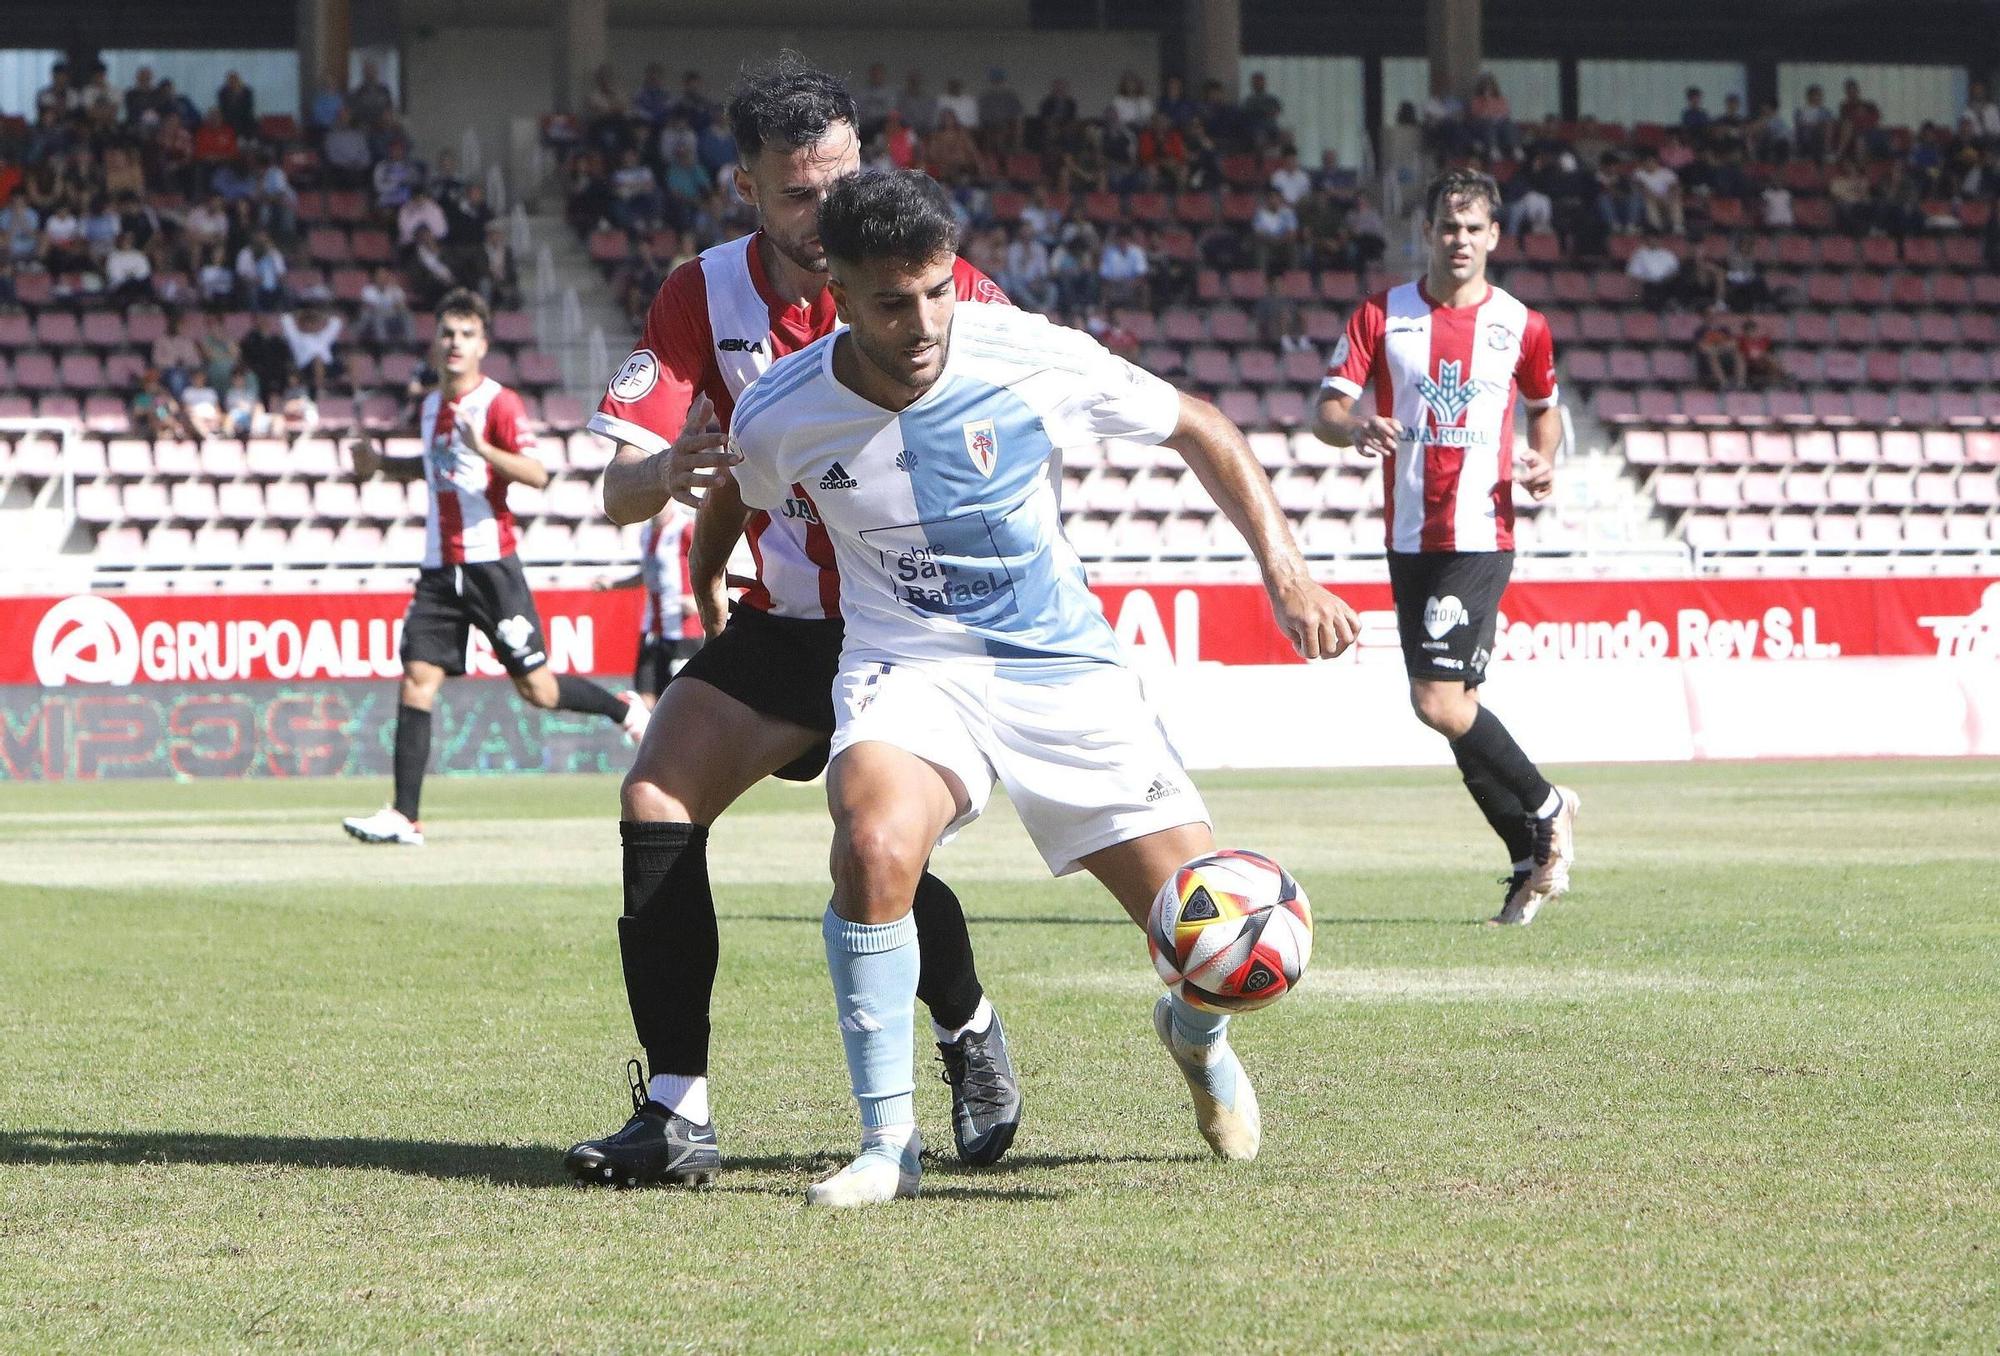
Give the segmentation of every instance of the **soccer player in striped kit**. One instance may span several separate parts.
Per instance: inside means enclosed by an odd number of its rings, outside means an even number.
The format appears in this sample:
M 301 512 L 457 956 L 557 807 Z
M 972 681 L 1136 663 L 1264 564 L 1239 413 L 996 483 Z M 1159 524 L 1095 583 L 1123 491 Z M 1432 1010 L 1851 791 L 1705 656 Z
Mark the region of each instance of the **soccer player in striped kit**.
M 651 1074 L 634 1082 L 632 1116 L 620 1131 L 572 1147 L 565 1165 L 578 1182 L 609 1185 L 698 1184 L 712 1180 L 721 1164 L 708 1092 L 709 1010 L 720 950 L 707 861 L 708 828 L 741 794 L 767 776 L 811 781 L 826 764 L 834 720 L 831 692 L 841 646 L 840 591 L 831 544 L 804 486 L 767 512 L 749 513 L 723 469 L 722 443 L 738 396 L 777 360 L 833 331 L 837 323 L 816 222 L 829 187 L 860 164 L 854 102 L 841 82 L 788 53 L 741 82 L 727 109 L 741 159 L 736 188 L 759 210 L 760 230 L 707 251 L 669 276 L 652 306 L 640 344 L 613 378 L 590 427 L 622 445 L 603 483 L 607 514 L 626 524 L 652 517 L 672 498 L 700 507 L 690 554 L 692 585 L 709 641 L 664 693 L 621 796 L 625 915 L 618 922 L 628 1000 Z M 952 1095 L 954 1138 L 962 1161 L 990 1165 L 1010 1147 L 1022 1105 L 1000 1021 L 979 982 L 961 905 L 948 885 L 924 871 L 914 910 L 923 950 L 919 995 L 926 1003 Z M 725 619 L 725 559 L 747 533 L 757 577 Z M 1006 305 L 1002 291 L 971 264 L 957 260 L 953 285 L 966 300 Z
M 349 445 L 356 476 L 364 480 L 379 470 L 396 479 L 425 478 L 430 489 L 425 556 L 404 625 L 400 654 L 404 664 L 395 734 L 392 804 L 372 814 L 343 819 L 343 830 L 363 843 L 417 846 L 424 843 L 419 796 L 430 756 L 433 706 L 445 677 L 463 674 L 470 628 L 484 633 L 521 696 L 533 706 L 603 715 L 637 742 L 647 725 L 647 707 L 633 695 L 618 696 L 580 677 L 550 673 L 541 623 L 516 549 L 517 529 L 507 496 L 509 484 L 545 487 L 550 476 L 535 454 L 536 438 L 518 394 L 481 373 L 491 331 L 488 304 L 473 292 L 457 288 L 440 299 L 432 359 L 439 383 L 420 405 L 421 456 L 385 457 L 368 438 Z
M 1324 442 L 1384 458 L 1389 570 L 1413 708 L 1421 721 L 1448 738 L 1468 791 L 1509 852 L 1510 873 L 1497 924 L 1528 924 L 1543 903 L 1568 891 L 1579 797 L 1550 783 L 1478 696 L 1494 641 L 1498 609 L 1513 563 L 1514 482 L 1539 501 L 1554 490 L 1554 460 L 1563 437 L 1552 341 L 1546 318 L 1485 279 L 1486 258 L 1499 239 L 1500 188 L 1484 173 L 1452 169 L 1431 182 L 1426 197 L 1427 275 L 1369 298 L 1354 314 L 1336 347 L 1319 399 L 1315 432 Z M 1528 452 L 1515 463 L 1512 419 L 1517 394 L 1529 409 Z M 1376 394 L 1372 409 L 1356 406 L 1372 376 Z

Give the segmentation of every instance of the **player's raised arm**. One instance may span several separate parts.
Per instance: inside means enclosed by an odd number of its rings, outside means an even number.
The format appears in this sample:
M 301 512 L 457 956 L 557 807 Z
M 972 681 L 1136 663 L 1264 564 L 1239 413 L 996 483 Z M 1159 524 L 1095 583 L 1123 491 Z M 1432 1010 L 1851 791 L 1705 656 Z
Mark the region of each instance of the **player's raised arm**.
M 350 440 L 348 448 L 355 478 L 359 480 L 366 480 L 379 473 L 392 480 L 407 481 L 423 478 L 425 461 L 421 455 L 389 455 L 379 444 L 379 440 L 371 435 Z
M 1178 426 L 1163 443 L 1178 452 L 1250 547 L 1262 573 L 1277 622 L 1303 658 L 1331 658 L 1345 651 L 1355 638 L 1358 620 L 1352 608 L 1313 580 L 1268 479 L 1238 428 L 1212 404 L 1182 393 Z

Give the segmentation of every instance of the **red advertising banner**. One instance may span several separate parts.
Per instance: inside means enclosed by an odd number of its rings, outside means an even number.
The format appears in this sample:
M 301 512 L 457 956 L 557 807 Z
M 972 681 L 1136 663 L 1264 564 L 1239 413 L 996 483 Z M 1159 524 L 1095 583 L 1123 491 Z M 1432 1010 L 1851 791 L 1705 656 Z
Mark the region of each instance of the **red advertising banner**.
M 1843 657 L 1918 656 L 2000 659 L 2000 579 L 1914 578 L 1582 581 L 1520 582 L 1507 590 L 1494 649 L 1496 660 L 1533 662 L 1592 659 L 1789 660 Z M 78 595 L 66 598 L 0 598 L 0 685 L 121 686 L 149 683 L 311 682 L 394 678 L 406 594 L 329 592 L 305 594 Z M 1267 665 L 1297 662 L 1271 622 L 1261 588 L 1250 584 L 1101 584 L 1095 589 L 1122 640 L 1183 664 Z M 537 595 L 555 671 L 616 676 L 631 672 L 642 604 L 638 591 L 545 590 Z M 1335 587 L 1362 615 L 1361 657 L 1392 655 L 1398 648 L 1388 586 L 1375 581 Z M 473 634 L 467 671 L 485 677 L 502 673 L 483 638 Z

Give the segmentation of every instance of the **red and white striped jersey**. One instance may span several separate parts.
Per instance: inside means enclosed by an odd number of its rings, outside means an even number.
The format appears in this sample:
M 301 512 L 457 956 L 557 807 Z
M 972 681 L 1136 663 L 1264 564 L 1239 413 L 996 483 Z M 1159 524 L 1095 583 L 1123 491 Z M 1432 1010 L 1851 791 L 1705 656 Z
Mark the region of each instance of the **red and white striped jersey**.
M 639 345 L 614 376 L 588 428 L 650 454 L 666 449 L 678 434 L 696 393 L 708 396 L 726 433 L 739 395 L 778 358 L 796 351 L 839 328 L 831 293 L 824 291 L 804 306 L 793 306 L 773 292 L 757 247 L 761 231 L 711 248 L 669 275 L 650 308 Z M 839 617 L 839 587 L 831 542 L 814 512 L 786 517 L 757 511 L 745 530 L 756 568 L 756 584 L 744 592 L 743 603 L 784 617 L 816 618 Z M 1003 291 L 979 270 L 961 258 L 954 268 L 958 299 L 1008 304 Z M 810 495 L 794 486 L 796 500 L 809 507 Z
M 675 640 L 701 635 L 699 619 L 683 608 L 689 592 L 688 556 L 693 518 L 676 506 L 662 518 L 649 519 L 640 530 L 640 572 L 647 596 L 642 636 L 647 642 L 660 639 Z
M 1410 282 L 1369 298 L 1354 314 L 1334 352 L 1324 387 L 1358 399 L 1373 376 L 1378 415 L 1396 419 L 1405 430 L 1399 449 L 1384 468 L 1387 548 L 1398 553 L 1513 550 L 1513 413 L 1517 392 L 1531 409 L 1549 408 L 1558 398 L 1552 338 L 1545 317 L 1496 286 L 1473 306 L 1449 307 L 1433 304 L 1421 282 Z
M 459 438 L 456 430 L 461 419 L 479 428 L 485 441 L 508 451 L 534 457 L 537 440 L 519 394 L 488 377 L 469 392 L 452 400 L 434 389 L 421 404 L 420 429 L 424 445 L 425 476 L 430 492 L 426 529 L 425 567 L 498 561 L 516 552 L 516 523 L 506 501 L 510 482 Z

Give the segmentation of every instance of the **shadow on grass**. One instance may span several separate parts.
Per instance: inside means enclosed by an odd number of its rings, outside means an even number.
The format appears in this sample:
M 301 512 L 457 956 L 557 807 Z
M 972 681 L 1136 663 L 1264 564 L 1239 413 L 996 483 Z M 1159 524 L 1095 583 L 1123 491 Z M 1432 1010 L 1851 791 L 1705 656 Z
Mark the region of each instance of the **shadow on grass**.
M 569 1185 L 558 1151 L 548 1147 L 360 1138 L 315 1138 L 189 1133 L 146 1133 L 55 1130 L 0 1131 L 0 1164 L 65 1165 L 101 1165 L 182 1164 L 364 1169 L 449 1180 L 479 1180 L 507 1186 L 548 1187 Z
M 976 909 L 967 917 L 971 927 L 978 931 L 995 926 L 1033 925 L 1110 927 L 1133 928 L 1132 922 L 1121 913 L 1109 912 L 1100 917 L 1066 916 L 1017 916 L 980 914 Z M 722 923 L 747 922 L 820 925 L 822 914 L 758 914 L 719 912 L 717 917 Z

